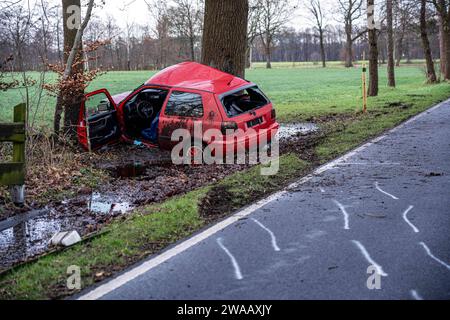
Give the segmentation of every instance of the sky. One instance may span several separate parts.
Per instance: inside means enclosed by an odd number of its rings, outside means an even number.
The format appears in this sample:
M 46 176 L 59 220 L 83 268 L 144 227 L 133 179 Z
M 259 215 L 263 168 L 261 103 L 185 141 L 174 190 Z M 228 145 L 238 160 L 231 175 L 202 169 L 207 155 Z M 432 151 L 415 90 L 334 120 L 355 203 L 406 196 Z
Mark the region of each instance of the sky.
M 94 9 L 94 15 L 104 19 L 108 15 L 114 17 L 118 25 L 123 28 L 127 25 L 127 21 L 142 25 L 148 24 L 152 24 L 152 17 L 144 0 L 104 0 L 105 4 L 103 7 Z M 293 13 L 293 17 L 287 24 L 287 26 L 298 30 L 313 26 L 313 24 L 310 16 L 306 10 L 304 4 L 309 0 L 288 0 L 293 5 L 297 5 L 297 10 Z M 337 24 L 335 17 L 331 12 L 336 8 L 336 0 L 320 0 L 324 12 L 328 13 L 327 23 L 332 24 Z M 52 4 L 60 4 L 62 0 L 47 0 Z M 24 4 L 28 1 L 32 4 L 41 0 L 24 0 Z M 169 4 L 174 3 L 170 0 L 165 1 Z M 86 0 L 82 0 L 82 3 L 86 3 Z
M 105 16 L 109 14 L 115 17 L 119 25 L 123 28 L 126 24 L 126 18 L 139 24 L 143 24 L 148 23 L 149 19 L 151 20 L 144 0 L 106 0 L 106 4 L 103 10 L 97 10 L 96 14 L 100 16 Z M 288 0 L 293 5 L 298 5 L 298 9 L 294 12 L 292 20 L 287 25 L 296 29 L 304 28 L 311 25 L 310 19 L 306 18 L 306 13 L 304 9 L 302 9 L 302 3 L 306 0 Z M 332 4 L 337 0 L 321 0 L 320 3 L 325 8 L 331 8 Z M 171 1 L 165 1 L 170 5 Z

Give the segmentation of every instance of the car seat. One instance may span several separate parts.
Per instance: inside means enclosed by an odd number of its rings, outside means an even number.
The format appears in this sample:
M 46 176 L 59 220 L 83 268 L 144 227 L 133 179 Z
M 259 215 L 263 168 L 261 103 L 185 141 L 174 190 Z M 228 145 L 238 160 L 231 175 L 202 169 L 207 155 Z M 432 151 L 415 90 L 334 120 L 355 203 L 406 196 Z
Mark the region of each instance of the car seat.
M 141 132 L 142 137 L 146 140 L 149 141 L 156 143 L 158 139 L 158 130 L 159 124 L 160 112 L 159 112 L 153 121 L 152 122 L 151 127 L 146 129 Z

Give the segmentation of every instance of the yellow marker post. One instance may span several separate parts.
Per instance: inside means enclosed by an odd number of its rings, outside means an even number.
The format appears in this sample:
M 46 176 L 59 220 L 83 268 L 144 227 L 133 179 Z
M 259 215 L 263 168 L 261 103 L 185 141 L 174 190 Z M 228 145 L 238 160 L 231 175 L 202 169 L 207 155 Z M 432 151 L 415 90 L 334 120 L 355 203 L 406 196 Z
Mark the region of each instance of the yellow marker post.
M 365 60 L 365 52 L 363 52 L 362 74 L 362 85 L 363 103 L 363 113 L 366 113 L 367 111 L 367 101 L 366 76 L 366 72 L 367 70 Z

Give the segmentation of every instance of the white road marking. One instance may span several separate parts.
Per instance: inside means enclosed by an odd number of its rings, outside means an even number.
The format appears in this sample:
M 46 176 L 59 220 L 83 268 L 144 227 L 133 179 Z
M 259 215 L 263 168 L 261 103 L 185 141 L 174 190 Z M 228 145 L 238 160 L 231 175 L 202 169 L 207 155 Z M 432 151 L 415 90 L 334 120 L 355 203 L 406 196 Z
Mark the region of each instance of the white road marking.
M 222 238 L 218 238 L 217 241 L 218 244 L 221 248 L 229 257 L 232 263 L 233 267 L 235 271 L 235 276 L 237 280 L 242 280 L 243 278 L 241 271 L 236 259 L 235 258 L 231 253 L 223 244 L 223 240 Z
M 399 200 L 400 199 L 395 196 L 381 189 L 378 182 L 375 182 L 375 186 L 377 190 L 386 195 L 390 197 L 395 200 Z
M 424 242 L 420 242 L 420 244 L 425 250 L 429 256 L 437 262 L 439 263 L 445 267 L 449 270 L 450 270 L 450 265 L 449 265 L 432 254 L 431 250 L 428 247 Z
M 257 210 L 272 202 L 277 201 L 287 194 L 289 189 L 295 189 L 309 181 L 316 176 L 328 171 L 342 163 L 347 161 L 354 156 L 375 144 L 383 140 L 390 134 L 395 132 L 450 102 L 449 99 L 421 113 L 383 135 L 378 137 L 346 154 L 318 168 L 311 174 L 290 185 L 289 187 L 266 198 L 244 209 L 227 219 L 188 239 L 172 248 L 165 251 L 117 277 L 112 279 L 79 297 L 78 300 L 94 300 L 99 299 L 109 293 L 110 293 L 143 274 L 151 270 L 181 253 L 196 245 L 220 231 L 240 220 L 248 216 Z
M 416 290 L 411 290 L 410 293 L 412 297 L 416 300 L 420 301 L 424 300 L 419 294 Z
M 350 165 L 365 166 L 398 166 L 402 164 L 400 163 L 393 163 L 385 162 L 381 163 L 361 162 L 344 162 L 346 163 L 341 163 L 340 166 Z
M 376 268 L 377 272 L 380 276 L 386 277 L 389 275 L 383 271 L 382 267 L 373 260 L 369 254 L 366 249 L 359 241 L 353 240 L 352 241 L 359 249 L 363 255 L 370 264 Z
M 410 211 L 414 208 L 414 206 L 410 206 L 403 214 L 403 218 L 409 226 L 413 229 L 415 233 L 419 233 L 420 232 L 418 228 L 413 224 L 410 222 L 407 216 Z
M 344 216 L 344 228 L 345 230 L 349 230 L 350 229 L 349 224 L 349 215 L 346 210 L 344 206 L 339 202 L 337 200 L 333 200 L 334 203 L 339 207 L 341 211 Z
M 279 252 L 280 251 L 281 251 L 277 244 L 277 241 L 275 236 L 273 232 L 256 219 L 252 219 L 254 222 L 267 232 L 268 232 L 271 238 L 272 245 L 275 251 Z

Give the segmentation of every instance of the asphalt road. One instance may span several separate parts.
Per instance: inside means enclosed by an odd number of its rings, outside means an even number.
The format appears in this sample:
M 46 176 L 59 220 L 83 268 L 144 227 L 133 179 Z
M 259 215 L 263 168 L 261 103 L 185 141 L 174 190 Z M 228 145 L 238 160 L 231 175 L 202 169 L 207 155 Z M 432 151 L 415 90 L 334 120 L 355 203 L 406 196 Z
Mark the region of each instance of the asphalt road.
M 118 278 L 103 284 L 93 291 L 86 291 L 81 298 L 124 299 L 336 299 L 450 299 L 450 103 L 448 101 L 337 161 L 318 170 L 314 175 L 261 203 L 239 214 L 222 230 L 223 225 L 200 233 L 200 240 L 191 239 L 127 271 Z M 369 289 L 367 283 L 372 274 L 371 283 L 381 288 Z

